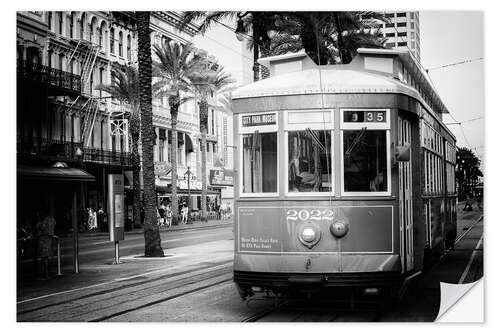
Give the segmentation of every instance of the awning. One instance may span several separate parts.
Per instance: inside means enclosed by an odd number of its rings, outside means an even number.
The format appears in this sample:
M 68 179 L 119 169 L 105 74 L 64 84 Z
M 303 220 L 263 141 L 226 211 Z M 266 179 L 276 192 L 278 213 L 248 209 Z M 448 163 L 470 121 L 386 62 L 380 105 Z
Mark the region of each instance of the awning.
M 156 185 L 156 190 L 160 196 L 164 194 L 171 195 L 171 187 L 169 186 L 160 186 Z M 187 189 L 178 189 L 177 192 L 178 195 L 187 195 L 189 192 Z M 202 191 L 200 190 L 190 189 L 190 194 L 193 195 L 201 195 Z M 220 192 L 212 189 L 207 189 L 207 194 L 215 195 L 220 194 Z
M 65 181 L 69 182 L 74 181 L 95 181 L 95 177 L 83 170 L 77 168 L 73 168 L 67 167 L 68 168 L 31 166 L 23 165 L 17 165 L 17 176 L 25 178 L 42 180 L 61 181 Z

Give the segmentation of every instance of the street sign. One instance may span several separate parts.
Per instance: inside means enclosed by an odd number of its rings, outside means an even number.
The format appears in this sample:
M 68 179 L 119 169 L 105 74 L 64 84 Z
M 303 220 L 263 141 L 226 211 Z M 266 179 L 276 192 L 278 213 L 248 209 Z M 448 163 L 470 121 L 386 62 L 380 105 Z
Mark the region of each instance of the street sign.
M 211 170 L 210 171 L 210 184 L 212 185 L 225 186 L 232 186 L 234 185 L 233 178 L 234 173 L 233 170 L 217 170 L 213 169 Z

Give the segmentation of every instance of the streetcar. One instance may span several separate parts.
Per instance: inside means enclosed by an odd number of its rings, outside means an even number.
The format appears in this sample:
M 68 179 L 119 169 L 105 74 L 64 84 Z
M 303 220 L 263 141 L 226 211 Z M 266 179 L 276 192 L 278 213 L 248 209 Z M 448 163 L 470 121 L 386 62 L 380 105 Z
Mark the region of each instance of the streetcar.
M 242 299 L 259 292 L 282 294 L 291 291 L 345 288 L 364 294 L 395 295 L 430 263 L 452 245 L 456 236 L 455 137 L 442 121 L 442 114 L 449 112 L 416 60 L 408 51 L 360 48 L 350 64 L 317 66 L 304 52 L 261 58 L 258 62 L 269 69 L 270 77 L 241 87 L 233 92 L 235 164 L 235 241 L 233 278 Z

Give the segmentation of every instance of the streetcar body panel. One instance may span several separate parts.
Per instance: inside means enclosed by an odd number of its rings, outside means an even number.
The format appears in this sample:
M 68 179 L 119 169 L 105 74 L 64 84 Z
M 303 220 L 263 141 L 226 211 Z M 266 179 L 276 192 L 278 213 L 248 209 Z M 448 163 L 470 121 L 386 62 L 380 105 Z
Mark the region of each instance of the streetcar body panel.
M 427 252 L 442 252 L 444 240 L 456 227 L 456 196 L 433 194 L 421 188 L 423 181 L 428 182 L 430 173 L 423 160 L 422 123 L 424 115 L 428 118 L 426 124 L 438 132 L 444 141 L 454 145 L 455 140 L 417 90 L 397 79 L 399 64 L 410 62 L 398 52 L 370 51 L 360 53 L 349 65 L 313 66 L 305 54 L 298 54 L 293 65 L 294 55 L 273 57 L 263 61 L 276 76 L 239 88 L 234 94 L 234 138 L 238 148 L 235 153 L 235 239 L 234 280 L 240 288 L 320 284 L 326 286 L 367 286 L 398 285 L 406 278 L 422 270 Z M 444 107 L 437 95 L 426 101 L 437 107 Z M 290 72 L 280 73 L 285 68 Z

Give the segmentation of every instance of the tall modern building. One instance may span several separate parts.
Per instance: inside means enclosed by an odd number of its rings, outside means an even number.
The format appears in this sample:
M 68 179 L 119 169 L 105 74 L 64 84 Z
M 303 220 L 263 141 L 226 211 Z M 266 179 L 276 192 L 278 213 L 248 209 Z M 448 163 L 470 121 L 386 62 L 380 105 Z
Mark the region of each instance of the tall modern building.
M 386 46 L 395 49 L 408 49 L 411 51 L 418 61 L 420 61 L 420 40 L 419 17 L 419 12 L 413 11 L 398 11 L 396 12 L 384 12 L 386 18 L 390 19 L 390 23 L 384 23 L 382 26 L 383 35 L 387 38 Z

